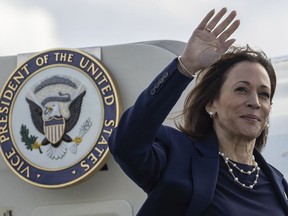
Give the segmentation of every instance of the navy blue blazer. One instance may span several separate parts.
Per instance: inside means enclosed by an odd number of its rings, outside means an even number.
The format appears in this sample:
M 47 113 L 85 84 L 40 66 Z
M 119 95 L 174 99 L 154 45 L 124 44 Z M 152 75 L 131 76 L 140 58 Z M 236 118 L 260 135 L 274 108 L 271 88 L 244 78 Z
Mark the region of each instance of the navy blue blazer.
M 219 165 L 218 145 L 216 135 L 212 135 L 201 141 L 197 141 L 192 139 L 183 133 L 171 127 L 161 125 L 185 89 L 192 79 L 186 77 L 179 72 L 177 66 L 177 59 L 176 59 L 163 70 L 141 94 L 134 105 L 123 113 L 117 128 L 113 132 L 110 137 L 109 142 L 110 151 L 125 173 L 138 185 L 147 193 L 148 197 L 139 211 L 137 216 L 157 216 L 161 215 L 170 216 L 197 216 L 202 214 L 210 204 L 212 200 L 217 181 Z M 255 156 L 258 163 L 270 180 L 288 216 L 287 196 L 288 190 L 287 183 L 281 173 L 268 164 L 260 154 L 255 150 Z

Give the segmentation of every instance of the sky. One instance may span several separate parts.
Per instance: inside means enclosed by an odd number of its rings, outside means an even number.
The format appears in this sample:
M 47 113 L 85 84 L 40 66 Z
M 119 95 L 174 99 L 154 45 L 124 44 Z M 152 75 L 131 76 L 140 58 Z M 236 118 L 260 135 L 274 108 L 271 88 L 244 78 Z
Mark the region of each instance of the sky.
M 157 0 L 0 0 L 0 56 L 16 55 L 22 53 L 38 52 L 54 48 L 76 48 L 106 46 L 154 40 L 174 40 L 186 42 L 193 31 L 208 11 L 214 8 L 218 11 L 223 7 L 227 7 L 229 11 L 236 10 L 241 23 L 240 27 L 234 35 L 237 44 L 248 44 L 255 48 L 264 50 L 270 58 L 288 56 L 288 29 L 285 23 L 288 19 L 288 0 L 282 0 L 273 1 L 263 0 Z
M 212 9 L 218 11 L 223 7 L 227 7 L 229 11 L 236 10 L 241 23 L 239 28 L 233 36 L 236 40 L 236 44 L 244 45 L 248 43 L 251 47 L 264 50 L 270 58 L 281 58 L 288 59 L 288 0 L 282 0 L 269 1 L 265 0 L 149 0 L 0 0 L 0 56 L 7 56 L 35 52 L 41 52 L 47 49 L 60 48 L 80 48 L 106 46 L 156 40 L 173 40 L 186 42 L 203 17 Z M 284 147 L 274 154 L 267 154 L 274 163 L 288 176 L 288 168 L 282 164 L 287 164 L 287 157 L 279 159 L 279 153 Z M 285 116 L 283 125 L 287 123 Z M 287 81 L 282 79 L 282 83 Z

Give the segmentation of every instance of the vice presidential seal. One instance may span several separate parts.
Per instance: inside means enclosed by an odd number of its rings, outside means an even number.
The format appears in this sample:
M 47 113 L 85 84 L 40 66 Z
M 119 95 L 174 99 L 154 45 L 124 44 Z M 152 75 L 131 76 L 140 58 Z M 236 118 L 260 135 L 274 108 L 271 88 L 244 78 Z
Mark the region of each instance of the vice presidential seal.
M 108 138 L 118 122 L 119 114 L 119 97 L 112 79 L 104 65 L 97 59 L 81 51 L 66 49 L 54 49 L 37 54 L 22 64 L 15 70 L 7 81 L 1 92 L 0 111 L 0 136 L 2 156 L 12 170 L 25 181 L 41 187 L 52 188 L 57 188 L 71 185 L 84 179 L 92 173 L 100 169 L 109 157 Z

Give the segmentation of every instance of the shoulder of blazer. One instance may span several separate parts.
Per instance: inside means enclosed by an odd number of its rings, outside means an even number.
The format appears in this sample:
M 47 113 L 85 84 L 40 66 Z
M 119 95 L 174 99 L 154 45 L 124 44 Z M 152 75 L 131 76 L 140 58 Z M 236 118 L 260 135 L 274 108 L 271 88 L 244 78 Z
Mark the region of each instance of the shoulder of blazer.
M 255 157 L 260 167 L 269 179 L 274 189 L 275 193 L 280 198 L 281 204 L 282 204 L 287 215 L 288 215 L 288 200 L 287 198 L 288 188 L 286 180 L 284 179 L 284 175 L 278 170 L 274 167 L 266 162 L 266 161 L 260 153 L 255 148 L 254 153 Z
M 218 158 L 218 153 L 219 153 L 217 137 L 216 137 L 215 133 L 211 133 L 211 134 L 207 136 L 208 137 L 202 140 L 195 140 L 195 147 L 199 152 L 202 156 L 207 157 L 211 157 Z
M 175 148 L 179 148 L 186 149 L 183 151 L 189 151 L 194 152 L 195 146 L 195 140 L 192 139 L 187 135 L 181 131 L 173 127 L 165 125 L 161 125 L 155 137 L 154 141 L 160 145 L 167 153 L 168 154 L 170 148 L 174 149 Z

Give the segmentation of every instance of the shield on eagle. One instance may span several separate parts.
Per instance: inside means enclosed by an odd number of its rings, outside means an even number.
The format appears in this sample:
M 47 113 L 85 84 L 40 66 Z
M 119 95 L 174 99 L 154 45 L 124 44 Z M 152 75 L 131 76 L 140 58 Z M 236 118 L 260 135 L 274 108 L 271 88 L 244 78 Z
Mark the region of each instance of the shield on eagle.
M 52 145 L 58 143 L 62 138 L 64 134 L 65 130 L 65 121 L 64 117 L 57 117 L 53 116 L 52 118 L 46 121 L 44 121 L 44 132 L 45 136 Z

